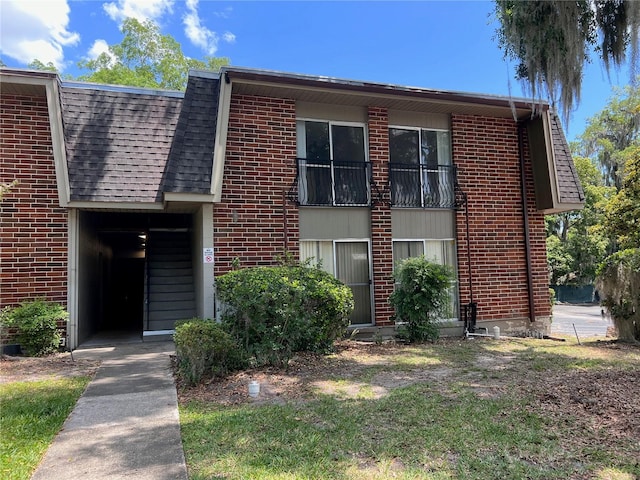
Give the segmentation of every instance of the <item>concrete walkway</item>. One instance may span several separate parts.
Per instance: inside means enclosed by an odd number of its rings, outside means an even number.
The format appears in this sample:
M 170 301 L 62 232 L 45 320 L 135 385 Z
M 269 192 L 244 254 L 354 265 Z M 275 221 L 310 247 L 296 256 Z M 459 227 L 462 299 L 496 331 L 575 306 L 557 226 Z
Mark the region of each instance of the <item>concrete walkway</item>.
M 107 347 L 75 350 L 73 354 L 75 358 L 100 359 L 102 363 L 96 374 L 47 452 L 43 460 L 32 477 L 33 480 L 81 479 L 85 480 L 133 478 L 141 480 L 186 479 L 187 473 L 181 441 L 176 391 L 170 368 L 170 355 L 174 353 L 173 342 L 148 342 Z

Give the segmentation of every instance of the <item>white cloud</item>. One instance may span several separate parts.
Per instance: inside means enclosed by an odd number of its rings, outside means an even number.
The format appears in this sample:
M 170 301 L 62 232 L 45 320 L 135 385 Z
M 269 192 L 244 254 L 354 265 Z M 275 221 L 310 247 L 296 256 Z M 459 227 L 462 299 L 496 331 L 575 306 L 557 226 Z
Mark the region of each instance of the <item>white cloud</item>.
M 213 12 L 213 15 L 220 18 L 225 18 L 223 19 L 229 18 L 232 12 L 232 7 L 226 7 L 223 11 L 219 11 Z
M 115 63 L 115 58 L 109 50 L 109 45 L 104 39 L 98 39 L 94 41 L 92 46 L 88 52 L 87 58 L 93 60 L 97 59 L 100 55 L 104 53 L 108 55 L 111 60 L 110 62 L 111 64 Z
M 94 41 L 92 46 L 88 52 L 88 58 L 92 59 L 96 59 L 100 54 L 105 53 L 109 53 L 109 45 L 104 39 L 98 39 Z
M 2 4 L 2 14 L 0 18 L 0 49 L 5 55 L 25 64 L 37 59 L 45 63 L 53 63 L 59 70 L 63 70 L 65 65 L 63 47 L 77 44 L 80 39 L 79 34 L 68 30 L 70 8 L 66 0 L 50 0 L 46 1 L 24 0 L 0 0 Z
M 202 24 L 198 12 L 198 6 L 199 0 L 186 0 L 186 6 L 187 12 L 183 18 L 183 22 L 185 29 L 185 34 L 190 41 L 196 46 L 204 50 L 209 55 L 215 55 L 218 48 L 219 35 Z M 225 32 L 222 37 L 223 40 L 230 43 L 234 42 L 236 37 L 233 33 Z
M 156 21 L 166 13 L 171 13 L 174 2 L 174 0 L 117 0 L 113 2 L 103 4 L 103 8 L 110 18 L 117 22 L 121 22 L 127 18 L 134 18 L 140 21 L 151 20 Z

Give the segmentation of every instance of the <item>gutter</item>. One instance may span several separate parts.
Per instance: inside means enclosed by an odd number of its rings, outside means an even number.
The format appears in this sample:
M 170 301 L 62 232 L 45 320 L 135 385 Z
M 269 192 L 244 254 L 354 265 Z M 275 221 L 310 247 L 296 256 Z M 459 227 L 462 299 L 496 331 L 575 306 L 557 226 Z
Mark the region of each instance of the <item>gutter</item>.
M 420 100 L 458 103 L 462 104 L 490 106 L 494 107 L 525 110 L 529 117 L 533 105 L 532 100 L 524 98 L 515 98 L 496 95 L 429 89 L 418 87 L 410 87 L 392 84 L 349 80 L 332 77 L 289 73 L 275 71 L 225 66 L 220 69 L 221 77 L 245 83 L 269 84 L 293 87 L 302 89 L 317 88 L 376 96 L 388 96 Z M 542 103 L 541 108 L 544 110 L 548 109 L 548 104 Z

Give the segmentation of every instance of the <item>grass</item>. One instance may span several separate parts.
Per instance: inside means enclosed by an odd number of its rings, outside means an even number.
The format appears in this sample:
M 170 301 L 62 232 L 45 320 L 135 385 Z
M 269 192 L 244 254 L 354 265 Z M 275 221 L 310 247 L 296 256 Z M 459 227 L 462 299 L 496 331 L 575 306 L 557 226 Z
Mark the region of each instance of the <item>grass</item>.
M 317 389 L 306 399 L 277 403 L 248 403 L 232 406 L 194 400 L 181 405 L 181 424 L 184 447 L 191 479 L 288 479 L 503 479 L 607 478 L 625 480 L 640 478 L 640 445 L 632 438 L 620 438 L 608 445 L 603 431 L 585 424 L 579 411 L 552 417 L 535 401 L 535 391 L 529 392 L 520 383 L 544 382 L 546 378 L 578 372 L 632 371 L 640 366 L 639 350 L 621 352 L 590 346 L 532 340 L 493 342 L 448 342 L 407 348 L 382 359 L 383 363 L 353 365 L 348 381 L 337 379 L 334 371 L 323 377 L 335 386 L 327 393 Z M 386 395 L 375 395 L 372 388 L 377 374 L 394 371 L 403 374 L 419 372 L 418 382 L 389 389 Z M 446 379 L 424 376 L 425 371 L 445 368 L 451 369 Z M 483 395 L 484 388 L 501 386 L 499 395 Z M 360 385 L 358 393 L 347 395 L 347 384 Z
M 75 377 L 66 379 L 29 382 L 17 382 L 0 385 L 0 424 L 1 428 L 0 445 L 0 478 L 8 480 L 29 479 L 56 434 L 73 408 L 89 381 L 90 377 Z

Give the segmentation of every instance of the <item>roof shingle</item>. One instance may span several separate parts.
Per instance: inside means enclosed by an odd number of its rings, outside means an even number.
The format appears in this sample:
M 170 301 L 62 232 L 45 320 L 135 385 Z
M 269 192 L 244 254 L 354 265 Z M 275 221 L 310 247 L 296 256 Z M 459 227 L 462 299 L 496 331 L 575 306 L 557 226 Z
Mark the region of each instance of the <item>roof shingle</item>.
M 219 78 L 201 77 L 190 74 L 182 107 L 176 128 L 162 185 L 162 189 L 166 192 L 207 194 L 211 192 L 211 181 L 214 145 L 216 132 L 219 91 Z
M 71 199 L 73 201 L 137 202 L 162 202 L 161 184 L 183 99 L 172 95 L 144 94 L 121 91 L 101 90 L 97 88 L 79 88 L 62 84 L 60 91 Z
M 560 123 L 558 116 L 554 113 L 550 111 L 551 129 L 558 187 L 559 203 L 576 204 L 584 202 L 585 196 L 572 159 L 571 153 Z

